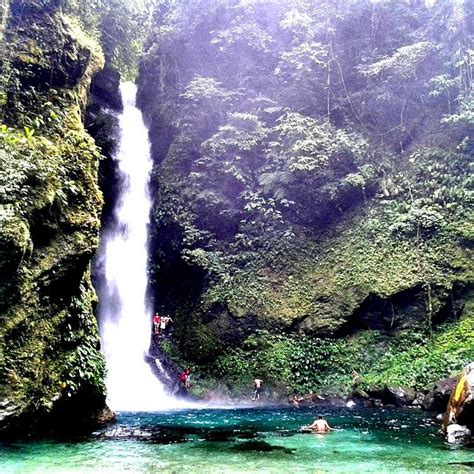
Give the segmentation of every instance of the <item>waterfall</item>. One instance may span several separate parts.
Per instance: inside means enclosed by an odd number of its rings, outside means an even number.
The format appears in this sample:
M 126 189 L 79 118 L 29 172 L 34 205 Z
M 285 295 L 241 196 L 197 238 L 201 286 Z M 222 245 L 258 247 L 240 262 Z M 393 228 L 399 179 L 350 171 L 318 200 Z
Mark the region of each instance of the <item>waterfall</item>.
M 99 314 L 101 338 L 106 360 L 108 373 L 106 381 L 109 405 L 113 410 L 132 411 L 152 411 L 170 407 L 174 402 L 166 393 L 163 386 L 153 374 L 150 367 L 144 360 L 150 341 L 152 309 L 146 304 L 148 243 L 147 231 L 151 207 L 149 184 L 152 165 L 148 132 L 141 113 L 135 104 L 136 86 L 131 83 L 122 83 L 121 90 L 124 109 L 119 118 L 120 128 L 119 145 L 114 157 L 119 171 L 119 194 L 112 222 L 103 232 L 99 257 L 102 279 L 99 285 Z

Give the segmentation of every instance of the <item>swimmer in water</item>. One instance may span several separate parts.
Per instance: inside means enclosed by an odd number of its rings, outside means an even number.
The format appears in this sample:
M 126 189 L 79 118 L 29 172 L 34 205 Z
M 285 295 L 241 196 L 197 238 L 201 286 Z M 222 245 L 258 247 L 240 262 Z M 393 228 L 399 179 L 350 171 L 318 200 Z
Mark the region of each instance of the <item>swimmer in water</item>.
M 309 426 L 308 425 L 308 429 L 310 429 L 317 433 L 324 433 L 334 430 L 328 424 L 326 420 L 320 415 L 319 415 L 317 419 Z

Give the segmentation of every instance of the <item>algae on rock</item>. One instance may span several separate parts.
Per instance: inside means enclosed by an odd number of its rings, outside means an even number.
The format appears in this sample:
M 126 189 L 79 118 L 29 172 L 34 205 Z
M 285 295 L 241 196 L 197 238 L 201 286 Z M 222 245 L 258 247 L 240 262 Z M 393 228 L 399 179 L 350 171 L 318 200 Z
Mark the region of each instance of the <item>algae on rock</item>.
M 472 151 L 472 82 L 459 84 L 459 68 L 458 53 L 470 49 L 464 19 L 472 15 L 472 6 L 449 1 L 430 6 L 419 2 L 404 3 L 342 2 L 337 10 L 324 0 L 296 5 L 292 1 L 239 2 L 191 0 L 157 8 L 158 26 L 150 37 L 139 75 L 139 101 L 148 119 L 156 171 L 153 176 L 156 193 L 153 223 L 151 270 L 157 302 L 175 315 L 174 350 L 204 373 L 217 357 L 245 356 L 245 343 L 259 330 L 310 337 L 339 338 L 365 331 L 376 331 L 396 338 L 407 330 L 423 334 L 426 348 L 444 322 L 456 323 L 472 293 L 472 199 L 468 167 Z M 446 18 L 452 29 L 440 36 L 439 18 Z M 236 364 L 228 363 L 229 379 Z M 306 18 L 303 26 L 293 19 Z
M 100 154 L 93 140 L 85 130 L 82 120 L 92 77 L 105 65 L 100 46 L 80 29 L 76 20 L 64 13 L 60 2 L 42 2 L 11 0 L 4 33 L 5 43 L 2 59 L 1 85 L 2 89 L 0 143 L 0 350 L 0 431 L 48 423 L 52 426 L 91 423 L 105 409 L 104 362 L 101 354 L 94 311 L 96 296 L 90 281 L 90 262 L 97 247 L 102 199 L 97 177 Z

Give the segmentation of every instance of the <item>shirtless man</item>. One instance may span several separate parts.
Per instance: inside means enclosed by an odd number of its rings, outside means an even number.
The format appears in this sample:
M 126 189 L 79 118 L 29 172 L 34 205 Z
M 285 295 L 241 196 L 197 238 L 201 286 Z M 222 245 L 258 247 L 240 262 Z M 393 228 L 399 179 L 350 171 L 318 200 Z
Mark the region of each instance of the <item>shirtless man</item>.
M 319 415 L 317 419 L 309 426 L 308 425 L 308 429 L 314 430 L 317 433 L 324 433 L 333 430 L 328 424 L 326 420 L 325 421 L 321 415 Z
M 263 382 L 261 379 L 257 378 L 255 378 L 254 381 L 254 395 L 252 399 L 252 401 L 255 401 L 260 399 L 260 394 L 262 390 L 262 386 Z
M 166 333 L 167 325 L 172 322 L 173 322 L 172 318 L 168 316 L 163 316 L 161 317 L 160 326 L 160 330 L 163 335 Z

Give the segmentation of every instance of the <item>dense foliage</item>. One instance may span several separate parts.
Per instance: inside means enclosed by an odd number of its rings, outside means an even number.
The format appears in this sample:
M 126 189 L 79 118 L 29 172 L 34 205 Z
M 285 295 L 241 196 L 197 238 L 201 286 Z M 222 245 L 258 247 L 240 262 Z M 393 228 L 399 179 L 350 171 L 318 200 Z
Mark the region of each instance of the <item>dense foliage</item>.
M 159 2 L 139 75 L 140 102 L 149 120 L 156 168 L 153 254 L 151 270 L 158 302 L 176 314 L 175 342 L 183 355 L 205 366 L 219 354 L 232 358 L 229 348 L 246 342 L 256 329 L 296 331 L 321 336 L 344 334 L 359 328 L 392 332 L 415 326 L 425 340 L 442 320 L 460 315 L 473 278 L 469 247 L 472 240 L 472 179 L 468 168 L 473 149 L 472 48 L 469 35 L 473 14 L 470 2 L 424 2 L 326 1 L 195 0 Z M 237 353 L 245 362 L 256 354 Z
M 107 64 L 120 72 L 124 80 L 132 80 L 136 75 L 139 57 L 141 53 L 143 40 L 148 26 L 150 11 L 154 2 L 150 0 L 90 0 L 86 1 L 74 0 L 66 0 L 65 5 L 66 11 L 78 18 L 83 28 L 101 44 Z
M 247 398 L 250 392 L 252 379 L 256 376 L 264 379 L 267 386 L 267 396 L 276 390 L 276 396 L 293 394 L 324 393 L 347 395 L 353 390 L 377 390 L 387 386 L 398 387 L 411 387 L 417 390 L 429 390 L 435 382 L 449 375 L 456 375 L 461 367 L 469 363 L 474 357 L 474 320 L 471 306 L 467 314 L 460 323 L 450 323 L 442 326 L 432 340 L 422 331 L 410 329 L 401 331 L 393 337 L 377 331 L 364 331 L 354 336 L 333 340 L 297 335 L 272 334 L 265 331 L 257 332 L 247 338 L 241 347 L 230 350 L 205 368 L 195 366 L 197 373 L 194 377 L 193 394 L 206 395 L 213 390 L 221 395 Z M 178 363 L 186 363 L 165 343 L 165 351 Z M 353 371 L 359 373 L 356 386 Z
M 47 414 L 55 413 L 61 424 L 61 410 L 68 406 L 77 423 L 105 407 L 105 364 L 101 353 L 94 311 L 96 297 L 90 278 L 90 263 L 98 244 L 102 198 L 97 181 L 100 152 L 91 136 L 85 130 L 83 119 L 92 77 L 104 67 L 104 55 L 98 42 L 83 30 L 85 18 L 78 16 L 79 2 L 12 0 L 2 3 L 0 93 L 0 396 L 0 432 L 21 423 L 28 426 L 39 422 Z
M 455 1 L 421 2 L 293 0 L 177 0 L 145 1 L 11 0 L 0 4 L 0 393 L 10 416 L 53 409 L 56 402 L 89 394 L 100 407 L 104 397 L 104 364 L 99 349 L 89 265 L 98 242 L 101 195 L 97 186 L 98 149 L 84 128 L 83 117 L 93 76 L 107 63 L 129 78 L 134 77 L 145 30 L 152 26 L 140 67 L 140 102 L 149 122 L 155 163 L 151 278 L 157 303 L 173 314 L 175 333 L 163 349 L 180 364 L 189 364 L 203 375 L 202 390 L 225 383 L 238 393 L 257 373 L 281 392 L 321 390 L 328 387 L 343 394 L 352 386 L 351 371 L 358 370 L 364 386 L 403 385 L 421 388 L 459 368 L 473 357 L 472 312 L 468 302 L 472 285 L 472 179 L 469 168 L 473 149 L 472 46 L 470 39 L 473 3 Z

